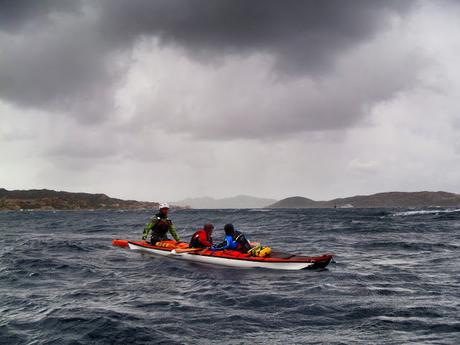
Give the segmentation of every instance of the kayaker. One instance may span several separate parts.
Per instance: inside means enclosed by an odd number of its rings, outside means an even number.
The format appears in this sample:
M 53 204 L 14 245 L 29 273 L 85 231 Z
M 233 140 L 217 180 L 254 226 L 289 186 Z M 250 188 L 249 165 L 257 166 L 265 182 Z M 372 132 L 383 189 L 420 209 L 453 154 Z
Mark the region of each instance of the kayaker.
M 239 251 L 243 253 L 247 253 L 251 248 L 251 246 L 243 234 L 239 231 L 234 229 L 233 224 L 226 224 L 224 227 L 225 234 L 225 238 L 223 242 L 216 246 L 211 248 L 213 250 L 219 250 L 230 249 Z
M 192 236 L 190 242 L 190 248 L 207 248 L 212 247 L 212 232 L 214 228 L 214 226 L 210 223 L 206 223 L 203 228 L 196 231 Z
M 177 242 L 181 241 L 180 240 L 179 236 L 178 236 L 174 225 L 168 217 L 169 207 L 168 203 L 159 203 L 159 213 L 155 215 L 145 227 L 144 227 L 142 239 L 147 241 L 150 233 L 151 233 L 150 243 L 154 246 L 156 242 L 164 240 L 168 240 L 167 234 L 168 230 L 170 233 Z

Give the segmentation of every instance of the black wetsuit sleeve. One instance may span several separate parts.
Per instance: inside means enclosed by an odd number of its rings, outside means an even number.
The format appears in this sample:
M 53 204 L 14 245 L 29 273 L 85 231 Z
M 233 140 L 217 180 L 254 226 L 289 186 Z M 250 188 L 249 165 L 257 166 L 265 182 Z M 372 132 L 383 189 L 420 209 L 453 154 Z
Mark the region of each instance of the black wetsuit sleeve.
M 249 251 L 251 249 L 251 245 L 242 233 L 240 233 L 237 238 L 237 241 L 241 246 L 245 252 Z

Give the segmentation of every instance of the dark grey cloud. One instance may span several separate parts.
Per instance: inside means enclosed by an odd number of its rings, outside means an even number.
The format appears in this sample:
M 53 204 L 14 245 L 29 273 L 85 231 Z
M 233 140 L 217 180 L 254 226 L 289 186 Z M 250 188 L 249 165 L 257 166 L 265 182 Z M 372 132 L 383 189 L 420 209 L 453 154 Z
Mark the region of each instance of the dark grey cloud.
M 118 79 L 118 74 L 111 71 L 106 61 L 107 56 L 106 51 L 99 46 L 98 41 L 89 35 L 82 35 L 75 40 L 51 33 L 44 35 L 35 35 L 31 34 L 27 40 L 9 43 L 7 52 L 0 57 L 0 93 L 1 97 L 20 105 L 60 111 L 68 111 L 82 114 L 82 120 L 90 116 L 101 116 L 107 111 L 111 96 L 114 81 Z
M 77 114 L 79 121 L 88 122 L 99 121 L 105 117 L 112 106 L 112 93 L 116 82 L 120 77 L 122 70 L 114 65 L 110 58 L 115 49 L 100 35 L 95 27 L 94 14 L 79 1 L 22 1 L 4 1 L 2 14 L 4 21 L 0 21 L 0 97 L 17 105 L 47 110 Z
M 28 26 L 45 22 L 49 24 L 51 23 L 49 17 L 54 14 L 60 14 L 68 12 L 73 12 L 78 13 L 81 9 L 81 2 L 78 0 L 16 0 L 0 0 L 0 30 L 11 31 L 23 30 L 24 26 Z
M 201 57 L 216 54 L 241 54 L 247 52 L 260 51 L 275 55 L 279 66 L 290 72 L 316 74 L 324 71 L 339 53 L 371 37 L 380 29 L 387 24 L 390 17 L 404 15 L 412 8 L 413 1 L 345 1 L 341 0 L 329 1 L 312 1 L 290 0 L 286 1 L 268 0 L 251 1 L 241 0 L 206 1 L 201 0 L 161 1 L 137 0 L 128 2 L 121 0 L 105 1 L 101 14 L 101 25 L 104 31 L 110 34 L 114 39 L 129 40 L 136 36 L 153 34 L 160 37 L 164 43 L 175 43 L 188 49 L 193 57 Z
M 188 0 L 135 0 L 131 1 L 115 0 L 95 2 L 89 1 L 4 1 L 0 17 L 0 98 L 24 106 L 74 114 L 81 122 L 100 122 L 106 120 L 114 110 L 113 95 L 115 89 L 123 81 L 125 69 L 129 66 L 130 49 L 142 38 L 157 37 L 163 45 L 183 49 L 188 57 L 199 62 L 206 62 L 233 55 L 244 56 L 256 53 L 268 54 L 274 58 L 275 70 L 279 78 L 310 76 L 318 78 L 333 72 L 335 60 L 344 53 L 371 38 L 387 25 L 392 16 L 404 16 L 412 7 L 413 1 L 304 1 Z M 293 106 L 294 123 L 299 113 L 308 113 L 301 105 Z M 336 109 L 327 107 L 314 112 L 318 115 L 325 111 L 332 114 Z

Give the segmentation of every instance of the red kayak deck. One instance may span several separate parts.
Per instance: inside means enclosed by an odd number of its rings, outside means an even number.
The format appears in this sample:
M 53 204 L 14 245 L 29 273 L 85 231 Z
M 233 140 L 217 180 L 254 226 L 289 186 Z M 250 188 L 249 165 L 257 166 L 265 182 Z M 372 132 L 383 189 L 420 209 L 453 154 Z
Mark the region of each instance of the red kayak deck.
M 128 248 L 129 247 L 128 242 L 130 242 L 147 247 L 151 248 L 152 249 L 159 249 L 167 251 L 170 251 L 174 249 L 183 248 L 189 248 L 189 244 L 185 242 L 177 242 L 174 240 L 167 240 L 156 243 L 161 243 L 161 245 L 152 245 L 149 243 L 145 241 L 128 240 L 122 239 L 113 239 L 112 241 L 112 245 L 124 248 Z

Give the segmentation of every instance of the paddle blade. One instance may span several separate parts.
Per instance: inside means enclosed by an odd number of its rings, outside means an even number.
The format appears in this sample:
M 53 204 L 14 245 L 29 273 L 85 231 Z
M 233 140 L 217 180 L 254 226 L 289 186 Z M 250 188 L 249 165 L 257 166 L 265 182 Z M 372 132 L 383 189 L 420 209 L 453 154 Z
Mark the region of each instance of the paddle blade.
M 204 249 L 205 248 L 177 248 L 172 251 L 175 253 L 184 253 L 200 251 Z
M 114 246 L 118 246 L 123 248 L 127 248 L 128 246 L 128 240 L 118 239 L 113 239 L 112 241 L 112 245 Z

